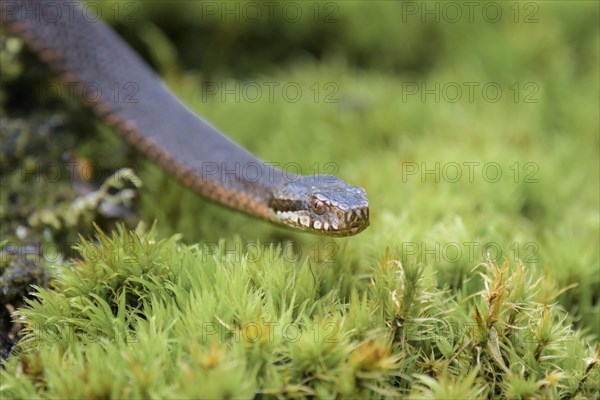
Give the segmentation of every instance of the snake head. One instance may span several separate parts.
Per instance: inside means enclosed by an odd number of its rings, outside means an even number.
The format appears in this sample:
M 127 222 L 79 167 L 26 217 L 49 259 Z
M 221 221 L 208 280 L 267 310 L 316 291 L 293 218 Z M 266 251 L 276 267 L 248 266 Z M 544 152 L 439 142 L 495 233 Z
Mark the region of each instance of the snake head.
M 365 192 L 361 187 L 351 186 L 334 176 L 326 175 L 317 175 L 313 176 L 299 176 L 286 180 L 275 193 L 269 204 L 278 222 L 300 229 L 332 236 L 349 236 L 357 234 L 369 226 L 369 215 L 368 200 Z

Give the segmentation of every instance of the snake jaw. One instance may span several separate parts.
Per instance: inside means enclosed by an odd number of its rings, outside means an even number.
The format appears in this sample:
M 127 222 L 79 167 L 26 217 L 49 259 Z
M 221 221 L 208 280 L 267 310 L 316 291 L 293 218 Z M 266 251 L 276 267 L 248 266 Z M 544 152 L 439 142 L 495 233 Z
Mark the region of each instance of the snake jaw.
M 275 193 L 269 205 L 273 212 L 277 222 L 303 230 L 333 236 L 349 236 L 357 234 L 369 226 L 369 215 L 368 200 L 366 194 L 362 188 L 351 186 L 337 178 L 330 176 L 303 176 L 294 181 L 287 182 Z
M 343 213 L 341 217 L 331 217 L 326 221 L 316 218 L 306 211 L 276 211 L 276 217 L 277 221 L 284 224 L 303 230 L 333 236 L 351 236 L 361 232 L 369 226 L 369 213 L 368 208 L 364 209 L 358 209 Z

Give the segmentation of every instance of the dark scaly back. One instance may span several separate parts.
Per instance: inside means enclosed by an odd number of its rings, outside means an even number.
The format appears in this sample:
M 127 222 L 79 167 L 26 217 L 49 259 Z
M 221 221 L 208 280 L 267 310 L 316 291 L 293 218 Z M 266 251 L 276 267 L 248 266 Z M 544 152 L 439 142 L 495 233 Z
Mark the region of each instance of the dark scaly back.
M 191 111 L 174 96 L 151 69 L 104 23 L 90 20 L 80 7 L 73 7 L 73 2 L 29 0 L 9 1 L 2 1 L 2 23 L 9 32 L 22 38 L 67 84 L 72 85 L 81 97 L 81 88 L 91 88 L 93 93 L 82 97 L 95 113 L 117 129 L 129 142 L 187 185 L 194 188 L 207 197 L 263 218 L 273 219 L 267 204 L 274 190 L 282 180 L 282 172 L 269 166 L 229 139 Z M 130 102 L 123 98 L 115 98 L 115 85 L 122 89 L 129 84 L 135 85 L 137 102 Z M 61 15 L 51 14 L 52 8 L 61 7 Z M 249 172 L 245 178 L 243 171 Z

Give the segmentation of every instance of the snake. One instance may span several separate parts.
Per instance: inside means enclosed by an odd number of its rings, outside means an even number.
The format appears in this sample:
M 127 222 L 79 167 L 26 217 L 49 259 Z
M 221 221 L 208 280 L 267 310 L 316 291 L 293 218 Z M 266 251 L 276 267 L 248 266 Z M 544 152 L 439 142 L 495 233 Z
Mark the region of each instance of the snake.
M 260 159 L 226 136 L 180 101 L 161 79 L 115 31 L 99 19 L 90 17 L 84 7 L 72 1 L 18 0 L 2 0 L 0 22 L 7 34 L 20 38 L 80 99 L 98 117 L 123 136 L 127 142 L 182 183 L 206 198 L 246 214 L 281 225 L 309 232 L 333 236 L 351 236 L 363 231 L 370 223 L 368 198 L 363 188 L 351 185 L 333 175 L 315 174 L 310 175 L 292 174 Z M 139 96 L 135 101 L 126 101 L 114 95 L 114 85 L 134 84 Z

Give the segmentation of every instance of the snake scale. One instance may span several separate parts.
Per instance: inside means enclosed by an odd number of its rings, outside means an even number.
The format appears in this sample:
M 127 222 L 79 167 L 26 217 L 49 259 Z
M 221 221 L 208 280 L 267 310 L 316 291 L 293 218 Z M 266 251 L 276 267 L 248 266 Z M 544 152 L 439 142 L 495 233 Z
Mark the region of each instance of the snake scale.
M 94 113 L 121 134 L 132 145 L 183 183 L 209 199 L 251 215 L 283 225 L 311 232 L 335 236 L 349 236 L 361 232 L 369 225 L 368 199 L 364 190 L 329 175 L 291 175 L 262 161 L 225 136 L 183 104 L 142 60 L 111 28 L 97 20 L 90 19 L 81 7 L 72 1 L 16 0 L 3 0 L 1 6 L 1 23 L 7 33 L 18 37 L 69 86 Z M 140 96 L 138 102 L 119 101 L 112 95 L 111 88 L 115 83 L 121 84 L 134 82 Z M 91 85 L 99 95 L 92 97 L 83 92 Z

